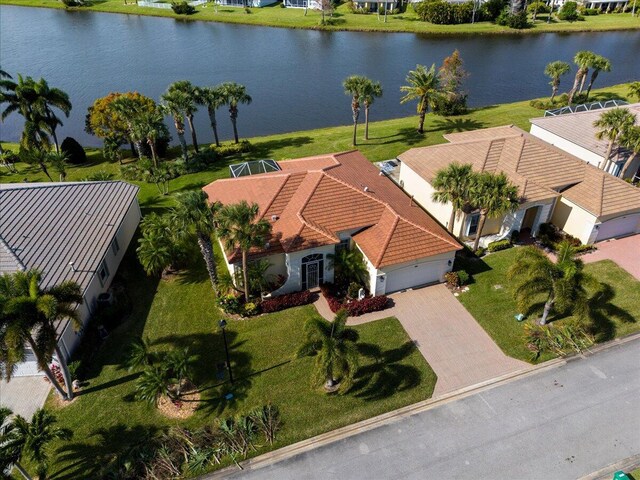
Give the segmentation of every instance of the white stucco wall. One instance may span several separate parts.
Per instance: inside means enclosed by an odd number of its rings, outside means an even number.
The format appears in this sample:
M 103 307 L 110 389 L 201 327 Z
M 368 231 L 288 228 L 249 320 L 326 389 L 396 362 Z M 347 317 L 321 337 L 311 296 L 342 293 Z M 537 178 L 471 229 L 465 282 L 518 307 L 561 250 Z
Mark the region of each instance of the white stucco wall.
M 594 227 L 598 223 L 596 217 L 575 204 L 562 197 L 557 203 L 551 219 L 552 223 L 565 232 L 579 239 L 582 243 L 586 244 L 593 243 L 597 235 L 597 231 Z
M 274 296 L 300 291 L 302 289 L 301 268 L 301 261 L 303 257 L 313 254 L 322 254 L 324 261 L 324 270 L 323 274 L 325 283 L 333 282 L 334 279 L 333 270 L 329 265 L 328 254 L 334 254 L 335 250 L 335 245 L 328 245 L 295 252 L 287 253 L 285 259 L 288 277 L 284 285 L 271 294 Z

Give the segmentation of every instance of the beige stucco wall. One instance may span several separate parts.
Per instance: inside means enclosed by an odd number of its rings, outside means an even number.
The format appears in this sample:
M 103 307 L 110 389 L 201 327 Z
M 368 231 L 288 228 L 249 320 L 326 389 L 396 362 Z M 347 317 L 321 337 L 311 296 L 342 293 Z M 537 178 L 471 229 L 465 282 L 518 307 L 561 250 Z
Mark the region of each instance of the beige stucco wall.
M 552 223 L 565 232 L 577 238 L 584 244 L 592 243 L 597 233 L 594 227 L 597 222 L 597 218 L 592 214 L 584 210 L 575 204 L 564 198 L 558 200 L 551 219 Z

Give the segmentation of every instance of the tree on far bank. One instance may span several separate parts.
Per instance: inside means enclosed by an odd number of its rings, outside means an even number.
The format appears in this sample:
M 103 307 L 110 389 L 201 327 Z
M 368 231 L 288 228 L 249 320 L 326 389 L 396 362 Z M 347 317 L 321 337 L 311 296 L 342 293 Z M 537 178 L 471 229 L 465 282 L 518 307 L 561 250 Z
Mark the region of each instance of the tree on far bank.
M 551 80 L 550 84 L 552 87 L 552 94 L 550 100 L 552 103 L 559 89 L 561 77 L 566 74 L 570 72 L 570 66 L 568 63 L 561 61 L 555 61 L 547 64 L 545 68 L 544 72 Z
M 417 112 L 419 116 L 419 123 L 417 131 L 421 134 L 424 133 L 424 123 L 426 114 L 430 106 L 433 106 L 440 95 L 440 82 L 435 70 L 435 63 L 428 69 L 422 65 L 417 65 L 415 70 L 410 71 L 406 78 L 407 85 L 401 87 L 400 90 L 405 93 L 400 102 L 402 104 L 406 103 L 410 101 L 417 100 Z

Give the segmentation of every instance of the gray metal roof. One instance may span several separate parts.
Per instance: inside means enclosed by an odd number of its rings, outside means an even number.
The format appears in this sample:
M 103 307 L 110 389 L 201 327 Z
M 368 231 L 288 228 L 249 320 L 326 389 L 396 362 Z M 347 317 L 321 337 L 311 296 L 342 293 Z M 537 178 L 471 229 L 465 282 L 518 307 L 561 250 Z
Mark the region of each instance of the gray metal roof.
M 36 268 L 43 272 L 42 288 L 47 288 L 66 280 L 74 280 L 85 290 L 99 265 L 128 210 L 136 198 L 138 187 L 121 181 L 83 182 L 16 184 L 0 184 L 0 273 Z M 68 262 L 74 262 L 75 273 Z

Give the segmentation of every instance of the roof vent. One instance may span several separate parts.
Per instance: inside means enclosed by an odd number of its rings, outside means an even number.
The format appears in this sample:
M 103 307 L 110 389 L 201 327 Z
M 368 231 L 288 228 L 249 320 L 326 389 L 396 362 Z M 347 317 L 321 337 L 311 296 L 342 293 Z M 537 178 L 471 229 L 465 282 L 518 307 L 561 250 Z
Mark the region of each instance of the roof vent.
M 363 192 L 368 192 L 369 190 L 368 186 L 364 186 L 363 190 L 365 191 Z
M 77 271 L 74 265 L 74 261 L 70 261 L 69 264 L 70 267 L 73 272 L 76 272 Z
M 278 215 L 274 215 L 276 214 L 272 215 L 271 216 L 271 220 L 274 221 L 278 220 L 279 216 L 278 218 Z

